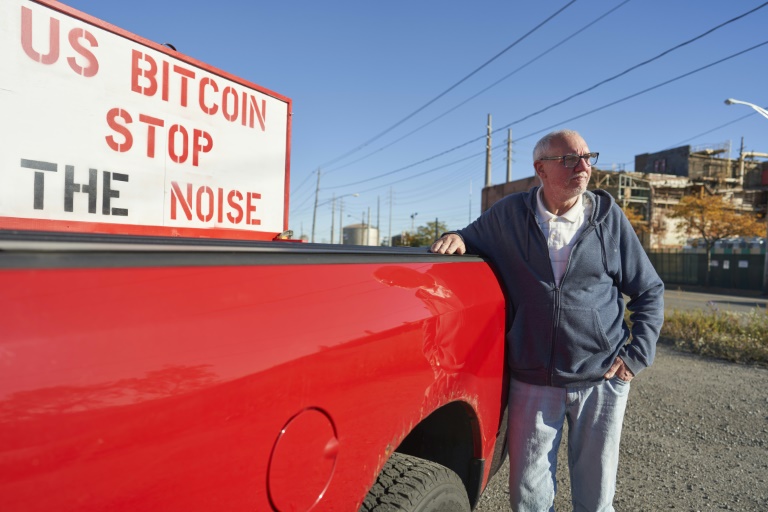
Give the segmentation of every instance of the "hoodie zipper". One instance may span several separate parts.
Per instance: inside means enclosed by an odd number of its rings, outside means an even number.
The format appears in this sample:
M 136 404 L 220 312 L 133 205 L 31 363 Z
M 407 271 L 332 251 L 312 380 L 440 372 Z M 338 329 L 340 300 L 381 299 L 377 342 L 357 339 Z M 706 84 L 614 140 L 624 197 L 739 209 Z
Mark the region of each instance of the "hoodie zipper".
M 579 238 L 574 244 L 570 253 L 567 264 L 559 285 L 556 282 L 552 265 L 548 252 L 548 245 L 546 239 L 544 241 L 547 248 L 547 254 L 552 278 L 554 298 L 554 302 L 549 365 L 548 385 L 553 386 L 555 348 L 557 340 L 557 335 L 559 328 L 561 301 L 561 291 L 564 283 L 569 271 L 574 252 L 585 237 L 589 235 L 597 227 L 594 220 L 597 210 L 597 201 L 594 200 L 592 214 Z M 543 233 L 538 229 L 543 238 Z
M 551 325 L 552 325 L 550 337 L 550 350 L 549 373 L 547 381 L 548 386 L 552 386 L 553 370 L 554 350 L 559 321 L 560 286 L 557 285 L 548 250 L 548 242 L 538 224 L 538 219 L 534 211 L 529 207 L 529 220 L 533 225 L 541 241 L 543 241 L 547 256 L 548 267 L 551 278 L 551 282 L 553 286 L 554 300 L 553 315 Z M 528 247 L 526 251 L 531 250 Z M 569 265 L 570 263 L 570 255 L 569 257 Z M 530 228 L 527 233 L 530 233 Z
M 559 328 L 561 301 L 561 291 L 570 267 L 574 252 L 583 239 L 593 230 L 594 224 L 590 221 L 581 234 L 579 238 L 573 246 L 569 256 L 567 265 L 559 284 L 557 286 L 554 273 L 552 270 L 552 281 L 554 285 L 554 302 L 552 328 L 549 366 L 548 385 L 552 387 L 553 383 L 555 346 L 557 341 L 557 335 Z M 551 268 L 551 259 L 549 267 Z

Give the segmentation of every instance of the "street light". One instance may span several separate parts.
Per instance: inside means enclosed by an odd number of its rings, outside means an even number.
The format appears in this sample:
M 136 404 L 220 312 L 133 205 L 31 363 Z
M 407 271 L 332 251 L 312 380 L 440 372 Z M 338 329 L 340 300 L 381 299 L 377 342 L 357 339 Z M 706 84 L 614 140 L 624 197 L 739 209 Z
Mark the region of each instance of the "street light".
M 357 193 L 349 193 L 351 194 L 346 194 L 334 199 L 332 210 L 331 238 L 331 244 L 333 244 L 333 238 L 335 210 L 335 200 L 338 199 L 339 201 L 339 244 L 343 244 L 343 197 L 357 197 L 361 194 Z
M 736 104 L 740 104 L 748 106 L 752 108 L 764 117 L 768 118 L 768 110 L 765 109 L 757 105 L 750 103 L 730 98 L 725 100 L 725 104 L 728 105 Z
M 725 105 L 739 104 L 749 106 L 764 117 L 768 119 L 768 110 L 752 103 L 742 101 L 729 98 L 725 100 Z M 767 246 L 764 260 L 763 279 L 763 294 L 768 296 L 768 248 Z M 768 205 L 767 203 L 765 216 L 766 222 L 766 244 L 768 244 Z

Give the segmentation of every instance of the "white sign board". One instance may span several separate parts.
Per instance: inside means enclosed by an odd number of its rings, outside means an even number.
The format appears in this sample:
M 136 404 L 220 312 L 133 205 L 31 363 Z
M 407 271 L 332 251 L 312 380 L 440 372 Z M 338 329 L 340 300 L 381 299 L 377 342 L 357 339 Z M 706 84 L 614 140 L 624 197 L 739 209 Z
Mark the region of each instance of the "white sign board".
M 291 100 L 50 0 L 1 0 L 0 5 L 0 209 L 0 228 L 248 239 L 270 239 L 287 228 Z

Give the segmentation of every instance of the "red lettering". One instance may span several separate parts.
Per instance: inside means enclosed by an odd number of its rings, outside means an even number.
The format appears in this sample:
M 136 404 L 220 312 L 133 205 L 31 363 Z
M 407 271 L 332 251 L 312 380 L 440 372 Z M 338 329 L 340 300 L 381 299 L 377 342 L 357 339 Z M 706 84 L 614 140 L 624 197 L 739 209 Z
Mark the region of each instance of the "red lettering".
M 242 125 L 246 127 L 246 119 L 248 119 L 249 127 L 254 128 L 254 114 L 258 119 L 262 131 L 265 131 L 266 104 L 266 100 L 262 99 L 261 102 L 261 108 L 258 106 L 256 97 L 252 95 L 248 96 L 245 90 L 242 95 L 243 99 Z M 250 109 L 246 107 L 250 105 Z
M 156 132 L 155 127 L 164 127 L 164 120 L 143 114 L 139 114 L 139 120 L 147 125 L 147 156 L 154 159 L 155 153 L 155 146 Z
M 205 113 L 210 115 L 214 115 L 218 110 L 218 105 L 214 102 L 212 106 L 208 106 L 205 101 L 205 89 L 208 85 L 212 88 L 214 93 L 219 91 L 218 86 L 216 82 L 212 79 L 208 77 L 204 77 L 200 82 L 199 89 L 199 103 L 201 110 Z
M 192 162 L 193 166 L 198 166 L 200 152 L 207 153 L 213 148 L 213 141 L 211 135 L 204 131 L 197 129 L 193 129 L 193 158 Z M 200 144 L 201 139 L 205 141 L 205 145 Z
M 246 219 L 246 223 L 250 225 L 261 225 L 261 219 L 256 219 L 251 217 L 251 213 L 255 213 L 256 209 L 256 205 L 252 203 L 252 199 L 261 199 L 261 194 L 250 192 L 247 195 Z
M 176 207 L 177 201 L 181 206 L 187 219 L 188 220 L 192 221 L 192 184 L 187 184 L 186 199 L 185 198 L 176 182 L 172 181 L 171 184 L 171 202 L 170 215 L 172 220 L 176 220 Z
M 189 107 L 194 98 L 189 98 L 196 93 L 193 87 L 197 87 L 197 105 L 204 114 L 213 115 L 220 113 L 229 122 L 239 122 L 243 127 L 256 128 L 256 122 L 261 131 L 266 131 L 266 120 L 267 100 L 250 93 L 248 89 L 240 89 L 231 85 L 221 87 L 214 77 L 204 76 L 198 78 L 198 71 L 164 60 L 159 62 L 147 54 L 133 50 L 132 57 L 131 90 L 147 96 L 154 96 L 159 90 L 163 101 L 177 101 L 170 98 L 171 93 L 170 89 L 176 87 L 172 82 L 178 78 L 178 106 Z
M 200 221 L 209 223 L 215 218 L 220 225 L 225 220 L 232 224 L 239 224 L 244 222 L 249 225 L 261 225 L 261 220 L 255 218 L 256 206 L 255 201 L 261 198 L 261 194 L 253 192 L 243 193 L 235 189 L 227 191 L 221 188 L 217 188 L 215 193 L 211 187 L 206 185 L 196 187 L 192 184 L 187 184 L 185 194 L 177 182 L 171 181 L 170 214 L 171 220 L 177 220 L 177 209 L 180 204 L 187 221 L 193 221 L 193 215 Z M 226 204 L 224 201 L 226 193 Z
M 182 164 L 188 161 L 190 153 L 192 153 L 192 166 L 199 166 L 201 154 L 209 153 L 214 146 L 213 137 L 207 132 L 196 128 L 188 129 L 179 124 L 175 124 L 170 127 L 167 136 L 167 154 L 173 162 Z M 133 122 L 132 116 L 126 111 L 117 107 L 109 110 L 106 116 L 108 126 L 116 133 L 105 137 L 107 143 L 113 151 L 124 152 L 129 151 L 133 144 L 133 136 L 128 126 Z M 163 119 L 144 114 L 139 114 L 138 121 L 146 125 L 147 140 L 146 145 L 146 157 L 155 159 L 158 137 L 157 128 L 162 128 L 166 125 Z M 114 135 L 122 135 L 122 140 Z M 192 135 L 190 141 L 190 130 Z
M 33 60 L 42 64 L 49 65 L 54 63 L 58 60 L 59 54 L 59 21 L 54 18 L 50 18 L 49 27 L 49 49 L 47 54 L 43 55 L 36 51 L 33 47 L 32 43 L 33 35 L 32 12 L 28 7 L 22 6 L 21 25 L 21 39 L 22 47 L 27 55 Z
M 161 96 L 164 102 L 169 100 L 169 63 L 166 61 L 162 61 L 162 84 L 161 89 L 162 87 Z
M 132 50 L 131 79 L 131 90 L 150 97 L 156 94 L 158 85 L 156 77 L 157 71 L 157 64 L 153 58 L 136 50 Z M 143 68 L 139 66 L 142 61 L 148 65 L 148 68 Z M 144 86 L 139 81 L 143 78 Z
M 131 149 L 133 141 L 132 134 L 126 125 L 132 123 L 132 119 L 129 113 L 119 108 L 112 108 L 107 113 L 107 123 L 113 130 L 123 136 L 123 142 L 117 142 L 112 134 L 105 138 L 109 147 L 113 150 L 119 152 L 125 152 Z M 117 117 L 123 120 L 124 125 L 117 122 Z
M 196 75 L 193 71 L 183 68 L 177 65 L 174 65 L 173 70 L 180 75 L 181 79 L 181 85 L 180 96 L 181 106 L 187 106 L 188 100 L 188 79 L 194 79 Z
M 48 35 L 48 53 L 44 55 L 34 49 L 33 44 L 33 13 L 31 9 L 22 6 L 21 17 L 21 44 L 26 55 L 36 62 L 46 65 L 52 65 L 58 61 L 60 54 L 60 21 L 52 17 L 49 20 Z M 92 33 L 82 28 L 72 28 L 68 34 L 69 43 L 76 55 L 67 58 L 68 65 L 74 72 L 83 77 L 91 77 L 96 75 L 99 69 L 97 57 L 80 41 L 83 39 L 88 42 L 91 48 L 98 48 L 98 42 Z M 78 55 L 82 59 L 78 63 Z
M 202 221 L 207 222 L 213 218 L 215 206 L 214 201 L 214 196 L 212 191 L 209 186 L 204 186 L 199 188 L 196 195 L 197 201 L 197 208 L 196 206 L 197 217 Z M 204 193 L 208 198 L 208 212 L 204 214 L 202 210 L 203 203 L 202 198 Z
M 221 224 L 223 221 L 223 206 L 224 202 L 223 193 L 223 189 L 219 187 L 217 190 L 218 198 L 218 204 L 221 206 L 218 208 L 217 217 L 217 222 Z
M 238 105 L 239 97 L 237 93 L 231 86 L 227 86 L 223 91 L 223 95 L 222 112 L 224 116 L 227 120 L 232 122 L 237 120 L 238 114 Z M 232 98 L 233 106 L 231 110 L 228 107 L 230 100 L 229 101 L 230 96 Z
M 78 64 L 76 57 L 69 57 L 67 60 L 71 68 L 78 74 L 84 77 L 92 77 L 97 74 L 99 67 L 98 61 L 92 52 L 81 44 L 80 39 L 84 39 L 89 42 L 91 47 L 98 47 L 98 43 L 94 35 L 81 28 L 71 30 L 68 37 L 71 47 L 79 54 L 86 59 L 87 65 L 84 67 Z
M 182 125 L 174 124 L 170 129 L 168 135 L 168 149 L 169 155 L 174 162 L 179 163 L 183 163 L 187 160 L 189 151 L 188 147 L 189 137 L 187 130 Z M 182 141 L 182 152 L 179 154 L 176 150 L 176 146 L 177 134 L 180 134 Z
M 236 190 L 231 190 L 228 195 L 228 203 L 231 208 L 238 213 L 234 217 L 231 212 L 227 214 L 227 217 L 230 222 L 234 224 L 237 224 L 241 222 L 243 218 L 243 211 L 239 203 L 243 198 L 242 194 Z M 237 197 L 237 202 L 233 199 Z

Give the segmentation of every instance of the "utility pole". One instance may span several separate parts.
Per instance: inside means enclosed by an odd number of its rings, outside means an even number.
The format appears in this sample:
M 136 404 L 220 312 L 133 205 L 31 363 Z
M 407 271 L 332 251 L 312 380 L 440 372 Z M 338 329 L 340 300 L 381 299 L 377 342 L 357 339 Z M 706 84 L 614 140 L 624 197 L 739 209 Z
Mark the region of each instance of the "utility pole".
M 508 128 L 507 151 L 507 176 L 506 181 L 508 183 L 512 181 L 512 136 L 511 134 L 512 130 Z
M 332 196 L 332 211 L 330 239 L 330 243 L 333 244 L 334 242 L 334 230 L 335 208 L 336 201 L 335 197 L 335 193 L 333 193 Z
M 491 186 L 491 163 L 492 141 L 492 118 L 491 114 L 488 114 L 487 121 L 487 131 L 486 154 L 486 163 L 485 184 L 486 188 Z
M 390 196 L 389 201 L 389 218 L 388 235 L 389 245 L 391 248 L 392 244 L 392 237 L 391 233 L 392 221 L 392 210 L 393 204 L 392 187 L 390 187 L 389 196 Z
M 320 181 L 320 167 L 317 170 L 317 179 L 316 192 L 313 213 L 313 217 L 311 235 L 311 242 L 314 243 L 315 241 L 315 236 L 316 218 L 318 205 L 318 201 Z
M 440 236 L 438 226 L 438 219 L 436 216 L 435 223 L 435 236 L 434 240 L 436 241 Z
M 470 180 L 469 191 L 469 206 L 468 223 L 469 225 L 472 221 L 472 180 Z

